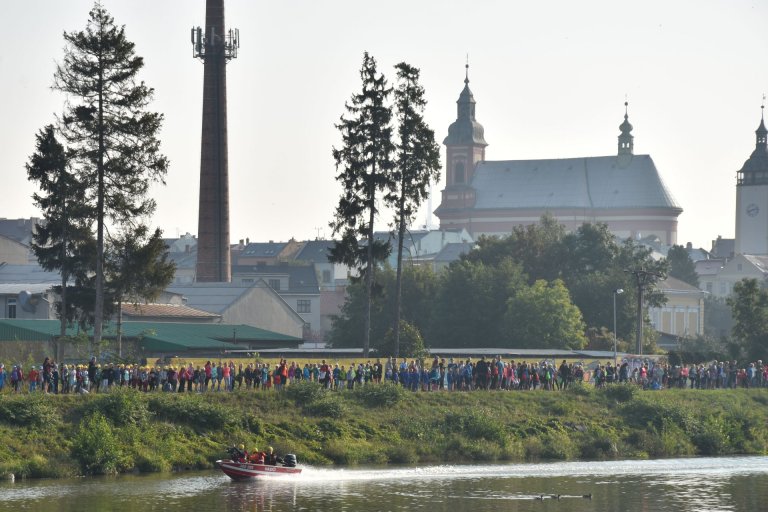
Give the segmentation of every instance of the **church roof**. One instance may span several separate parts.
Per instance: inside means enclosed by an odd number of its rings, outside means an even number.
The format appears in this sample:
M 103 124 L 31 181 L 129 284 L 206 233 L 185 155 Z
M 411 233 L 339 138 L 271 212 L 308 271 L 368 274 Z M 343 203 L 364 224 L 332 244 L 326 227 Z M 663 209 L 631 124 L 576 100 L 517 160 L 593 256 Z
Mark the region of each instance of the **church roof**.
M 664 184 L 650 156 L 646 155 L 634 155 L 627 166 L 618 166 L 616 156 L 534 160 L 486 161 L 478 163 L 471 185 L 476 191 L 475 209 L 518 208 L 588 208 L 592 209 L 611 208 L 668 208 L 682 211 Z

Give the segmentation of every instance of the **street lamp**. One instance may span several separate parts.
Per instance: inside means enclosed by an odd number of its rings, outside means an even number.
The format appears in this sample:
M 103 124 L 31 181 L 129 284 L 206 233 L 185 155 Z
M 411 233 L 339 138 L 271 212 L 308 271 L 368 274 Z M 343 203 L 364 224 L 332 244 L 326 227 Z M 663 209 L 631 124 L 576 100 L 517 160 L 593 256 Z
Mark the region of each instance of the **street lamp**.
M 614 290 L 613 295 L 613 321 L 614 355 L 614 366 L 618 365 L 617 364 L 617 341 L 616 328 L 617 330 L 616 323 L 616 298 L 618 294 L 623 294 L 624 290 L 620 288 Z

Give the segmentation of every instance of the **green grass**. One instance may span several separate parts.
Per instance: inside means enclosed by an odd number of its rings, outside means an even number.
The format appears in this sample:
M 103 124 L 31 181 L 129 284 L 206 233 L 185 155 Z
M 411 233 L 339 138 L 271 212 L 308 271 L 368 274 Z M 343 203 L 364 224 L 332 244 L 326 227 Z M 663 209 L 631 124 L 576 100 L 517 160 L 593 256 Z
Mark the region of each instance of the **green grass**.
M 144 394 L 127 389 L 99 395 L 3 395 L 0 399 L 0 476 L 11 472 L 20 477 L 53 477 L 133 471 L 146 472 L 212 468 L 215 460 L 225 456 L 225 447 L 242 443 L 250 450 L 272 446 L 280 453 L 296 453 L 301 463 L 316 465 L 431 463 L 464 461 L 593 460 L 705 455 L 768 454 L 768 390 L 697 391 L 693 390 L 644 391 L 614 387 L 603 390 L 584 388 L 563 392 L 527 392 L 413 393 L 386 386 L 332 392 L 304 383 L 283 393 L 267 392 Z

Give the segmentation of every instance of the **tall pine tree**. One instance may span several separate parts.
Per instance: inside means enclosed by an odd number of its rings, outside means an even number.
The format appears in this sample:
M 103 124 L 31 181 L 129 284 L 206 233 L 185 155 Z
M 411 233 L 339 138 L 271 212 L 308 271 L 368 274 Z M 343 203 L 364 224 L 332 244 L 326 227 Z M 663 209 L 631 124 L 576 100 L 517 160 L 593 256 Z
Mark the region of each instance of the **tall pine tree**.
M 94 327 L 93 341 L 96 345 L 101 341 L 105 302 L 104 279 L 105 221 L 118 225 L 132 225 L 137 218 L 151 214 L 156 204 L 147 194 L 151 182 L 164 180 L 169 161 L 160 152 L 159 132 L 163 115 L 146 110 L 154 91 L 136 78 L 144 64 L 143 59 L 135 54 L 134 44 L 126 39 L 123 27 L 117 27 L 108 12 L 97 2 L 92 9 L 85 30 L 65 34 L 64 61 L 56 67 L 53 88 L 67 94 L 64 114 L 59 119 L 59 129 L 71 151 L 72 163 L 80 180 L 86 186 L 85 200 L 94 207 L 96 234 Z
M 426 104 L 423 87 L 419 83 L 419 70 L 403 62 L 396 65 L 398 83 L 394 93 L 395 115 L 398 125 L 398 139 L 396 145 L 396 160 L 392 186 L 386 200 L 395 210 L 395 223 L 397 230 L 397 269 L 395 299 L 395 320 L 393 328 L 395 358 L 399 356 L 399 351 L 402 281 L 403 244 L 407 226 L 412 222 L 420 206 L 428 196 L 430 182 L 439 180 L 440 174 L 440 150 L 435 140 L 434 131 L 430 129 L 423 118 L 423 114 Z
M 60 272 L 61 284 L 56 289 L 59 296 L 57 307 L 60 320 L 60 338 L 65 337 L 67 325 L 73 314 L 75 300 L 69 300 L 68 291 L 88 278 L 88 273 L 93 271 L 91 259 L 93 243 L 90 222 L 92 215 L 91 207 L 83 202 L 85 190 L 70 168 L 69 156 L 63 145 L 56 138 L 53 125 L 47 125 L 36 136 L 36 149 L 26 166 L 29 180 L 37 183 L 40 191 L 33 194 L 34 203 L 42 212 L 43 221 L 36 225 L 31 246 L 38 261 L 45 270 Z M 55 346 L 56 360 L 60 358 L 59 347 Z
M 360 93 L 354 94 L 345 107 L 348 117 L 342 116 L 336 127 L 342 134 L 342 147 L 333 149 L 333 155 L 338 173 L 336 179 L 342 184 L 343 190 L 330 225 L 334 235 L 341 234 L 341 238 L 330 251 L 330 260 L 356 267 L 363 273 L 366 286 L 366 309 L 363 339 L 364 356 L 367 357 L 370 345 L 371 307 L 375 261 L 388 255 L 388 244 L 374 240 L 374 222 L 378 212 L 377 201 L 379 194 L 392 188 L 393 151 L 391 119 L 393 114 L 387 100 L 392 91 L 383 75 L 378 73 L 375 59 L 365 52 L 361 70 L 362 88 Z M 365 246 L 361 246 L 359 236 L 365 241 Z

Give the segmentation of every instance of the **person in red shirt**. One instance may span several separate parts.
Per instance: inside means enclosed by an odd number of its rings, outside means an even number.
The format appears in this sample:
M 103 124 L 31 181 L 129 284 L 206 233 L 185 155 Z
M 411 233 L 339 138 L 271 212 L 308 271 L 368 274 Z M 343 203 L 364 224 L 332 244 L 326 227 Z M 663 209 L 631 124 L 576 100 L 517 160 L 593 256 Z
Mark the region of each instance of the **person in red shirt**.
M 28 375 L 29 385 L 29 391 L 32 392 L 37 389 L 37 383 L 39 376 L 39 372 L 33 365 Z

